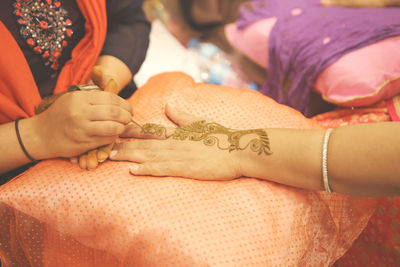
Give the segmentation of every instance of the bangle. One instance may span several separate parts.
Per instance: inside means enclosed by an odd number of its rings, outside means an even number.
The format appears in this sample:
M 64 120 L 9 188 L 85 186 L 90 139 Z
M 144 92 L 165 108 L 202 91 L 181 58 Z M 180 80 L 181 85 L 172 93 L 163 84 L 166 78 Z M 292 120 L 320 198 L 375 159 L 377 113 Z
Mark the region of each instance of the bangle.
M 333 193 L 329 184 L 328 171 L 327 159 L 328 147 L 330 136 L 333 130 L 334 129 L 330 128 L 326 130 L 324 137 L 322 155 L 322 172 L 324 187 L 325 191 L 329 193 Z
M 23 118 L 19 118 L 15 120 L 15 129 L 18 141 L 21 148 L 28 159 L 35 163 L 37 162 L 27 151 L 23 144 L 20 134 L 18 124 L 19 126 L 19 121 Z

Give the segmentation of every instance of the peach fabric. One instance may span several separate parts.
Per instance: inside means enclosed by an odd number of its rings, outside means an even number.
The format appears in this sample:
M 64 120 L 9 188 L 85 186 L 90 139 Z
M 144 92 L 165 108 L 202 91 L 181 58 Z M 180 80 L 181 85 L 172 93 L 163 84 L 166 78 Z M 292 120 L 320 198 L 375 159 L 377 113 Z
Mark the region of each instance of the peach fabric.
M 20 117 L 29 117 L 34 115 L 34 106 L 41 102 L 41 98 L 28 64 L 23 54 L 18 45 L 4 24 L 0 20 L 0 34 L 1 38 L 0 47 L 0 51 L 6 51 L 1 54 L 0 59 L 0 123 L 12 121 Z M 54 92 L 58 93 L 66 90 L 68 85 L 83 83 L 87 80 L 87 78 L 101 51 L 104 42 L 107 29 L 107 22 L 105 0 L 76 0 L 81 11 L 86 20 L 85 25 L 85 35 L 82 39 L 72 51 L 71 58 L 64 66 L 59 76 Z
M 367 106 L 396 95 L 400 94 L 400 49 L 400 36 L 394 36 L 367 46 L 349 53 L 341 58 L 323 71 L 318 77 L 314 86 L 315 91 L 319 93 L 329 102 L 343 106 Z M 268 68 L 268 58 L 269 36 L 272 29 L 276 22 L 276 18 L 268 18 L 253 23 L 243 29 L 238 29 L 236 24 L 230 24 L 225 27 L 225 33 L 228 40 L 234 47 L 246 55 L 255 62 L 263 67 Z
M 317 115 L 312 118 L 314 120 L 320 125 L 325 128 L 334 128 L 351 125 L 366 123 L 371 123 L 392 121 L 392 120 L 385 102 L 383 101 L 370 107 L 366 107 L 354 108 L 338 108 L 333 111 Z
M 5 267 L 16 266 L 74 266 L 233 266 L 329 266 L 342 256 L 365 226 L 375 206 L 375 200 L 355 198 L 336 194 L 329 195 L 323 192 L 300 190 L 265 181 L 249 178 L 223 182 L 194 180 L 170 177 L 163 178 L 131 176 L 128 171 L 129 162 L 106 162 L 93 171 L 85 171 L 63 159 L 56 159 L 42 162 L 0 188 L 0 256 Z M 134 94 L 130 101 L 135 111 L 135 120 L 139 122 L 151 122 L 171 125 L 164 113 L 164 106 L 169 103 L 187 112 L 211 119 L 233 128 L 277 127 L 300 128 L 318 128 L 317 123 L 302 116 L 299 112 L 281 105 L 258 93 L 247 89 L 236 89 L 196 83 L 190 77 L 180 73 L 166 73 L 154 77 Z
M 369 221 L 367 226 L 346 254 L 336 262 L 336 266 L 352 266 L 356 267 L 361 266 L 370 267 L 380 266 L 391 267 L 400 266 L 400 197 L 392 197 L 388 198 L 382 198 L 378 199 L 378 205 L 375 212 Z

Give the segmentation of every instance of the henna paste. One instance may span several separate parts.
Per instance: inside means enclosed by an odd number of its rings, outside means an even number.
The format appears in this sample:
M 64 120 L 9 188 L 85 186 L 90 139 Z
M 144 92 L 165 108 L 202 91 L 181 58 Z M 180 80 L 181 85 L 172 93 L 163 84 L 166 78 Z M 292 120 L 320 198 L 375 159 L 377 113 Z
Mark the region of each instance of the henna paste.
M 259 155 L 264 154 L 268 155 L 272 154 L 268 136 L 264 129 L 240 130 L 232 130 L 214 122 L 208 122 L 204 121 L 195 122 L 189 125 L 176 128 L 174 132 L 169 135 L 166 127 L 157 124 L 149 123 L 142 125 L 136 124 L 140 126 L 142 130 L 142 133 L 154 135 L 168 139 L 198 141 L 203 141 L 204 144 L 208 146 L 212 146 L 216 145 L 220 150 L 227 150 L 230 152 L 237 150 L 244 150 L 248 147 Z M 242 146 L 240 145 L 240 141 L 243 137 L 250 135 L 256 135 L 257 137 L 249 141 L 246 145 Z M 222 146 L 220 140 L 216 135 L 227 135 L 228 146 Z

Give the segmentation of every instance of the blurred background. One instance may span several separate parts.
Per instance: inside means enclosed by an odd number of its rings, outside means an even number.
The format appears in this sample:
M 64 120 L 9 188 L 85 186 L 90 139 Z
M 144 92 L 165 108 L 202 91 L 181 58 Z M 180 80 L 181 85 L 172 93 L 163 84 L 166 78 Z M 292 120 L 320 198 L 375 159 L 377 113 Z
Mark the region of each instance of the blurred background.
M 234 0 L 230 1 L 210 0 L 193 1 L 189 0 L 146 0 L 143 5 L 148 18 L 152 23 L 152 29 L 150 37 L 150 44 L 145 61 L 140 70 L 134 79 L 138 87 L 142 86 L 150 77 L 158 73 L 169 71 L 181 71 L 190 75 L 198 82 L 202 82 L 241 88 L 248 88 L 257 90 L 264 82 L 267 76 L 266 69 L 235 49 L 227 37 L 227 30 L 236 28 L 235 23 L 238 16 L 239 5 L 244 4 L 245 0 Z

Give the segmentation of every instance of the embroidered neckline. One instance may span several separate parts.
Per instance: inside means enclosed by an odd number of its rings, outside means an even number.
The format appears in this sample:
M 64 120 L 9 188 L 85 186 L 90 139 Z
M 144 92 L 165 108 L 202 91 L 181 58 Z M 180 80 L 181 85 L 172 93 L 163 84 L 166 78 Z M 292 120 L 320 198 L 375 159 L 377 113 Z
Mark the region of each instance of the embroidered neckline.
M 60 0 L 15 0 L 13 5 L 16 18 L 20 29 L 20 34 L 30 48 L 43 59 L 45 66 L 49 66 L 53 70 L 58 70 L 59 66 L 59 59 L 63 50 L 68 44 L 68 39 L 73 35 L 72 26 L 72 22 L 68 15 L 68 13 L 62 6 Z

